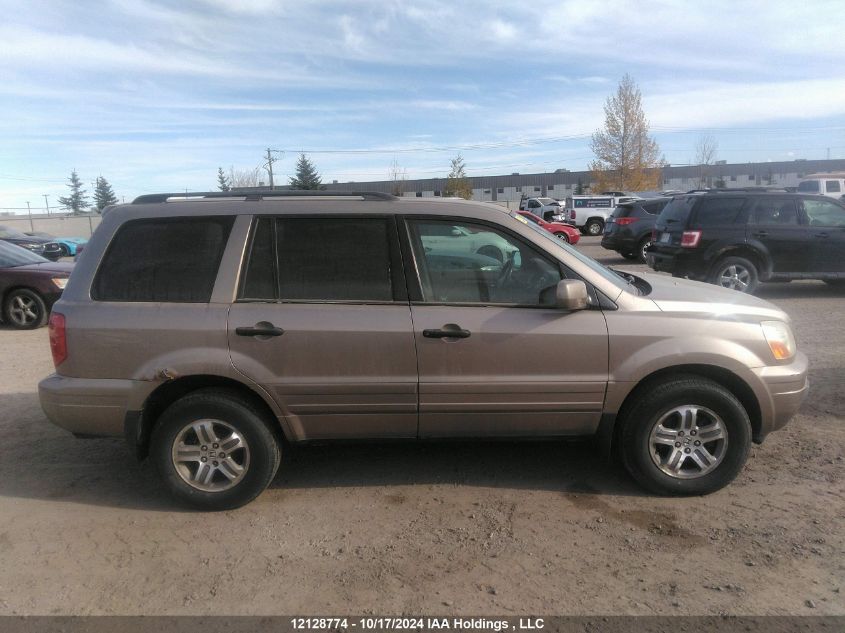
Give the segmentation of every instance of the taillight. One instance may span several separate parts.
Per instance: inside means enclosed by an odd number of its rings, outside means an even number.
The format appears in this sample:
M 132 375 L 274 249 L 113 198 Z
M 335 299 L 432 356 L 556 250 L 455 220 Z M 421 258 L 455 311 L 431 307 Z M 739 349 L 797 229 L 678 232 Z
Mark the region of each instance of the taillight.
M 54 365 L 57 369 L 60 364 L 66 360 L 67 356 L 66 325 L 64 314 L 53 312 L 50 316 L 48 325 L 49 339 Z
M 699 243 L 701 238 L 702 232 L 701 230 L 697 230 L 693 231 L 684 231 L 682 235 L 681 243 L 681 247 L 689 248 L 693 248 L 697 247 Z
M 624 226 L 631 224 L 640 218 L 634 217 L 623 217 L 621 218 L 615 218 L 614 221 L 616 224 Z

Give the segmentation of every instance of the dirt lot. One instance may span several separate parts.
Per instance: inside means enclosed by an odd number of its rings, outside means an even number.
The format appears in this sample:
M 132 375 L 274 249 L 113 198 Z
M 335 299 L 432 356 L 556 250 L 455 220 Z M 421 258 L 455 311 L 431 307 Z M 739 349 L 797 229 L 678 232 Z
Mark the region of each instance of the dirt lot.
M 764 287 L 759 293 L 792 314 L 799 344 L 811 358 L 811 393 L 798 418 L 754 450 L 747 468 L 732 486 L 706 498 L 666 499 L 646 495 L 618 471 L 602 463 L 590 444 L 538 443 L 449 444 L 311 447 L 288 451 L 274 486 L 247 508 L 216 515 L 182 510 L 163 494 L 149 465 L 135 463 L 120 440 L 78 440 L 48 424 L 38 405 L 36 383 L 51 370 L 46 331 L 0 333 L 0 614 L 403 614 L 845 614 L 845 432 L 842 389 L 845 384 L 845 294 L 814 281 Z M 613 264 L 628 263 L 601 250 L 594 238 L 583 241 L 582 250 Z

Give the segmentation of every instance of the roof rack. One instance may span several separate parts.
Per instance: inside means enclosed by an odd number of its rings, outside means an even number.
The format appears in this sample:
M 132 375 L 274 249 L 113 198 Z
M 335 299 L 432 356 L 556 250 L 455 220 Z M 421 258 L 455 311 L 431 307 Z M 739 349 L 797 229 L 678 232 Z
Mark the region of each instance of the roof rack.
M 786 192 L 785 187 L 774 187 L 761 186 L 757 187 L 743 187 L 721 188 L 708 188 L 691 190 L 686 192 L 686 194 L 717 193 L 723 193 L 728 194 L 740 192 Z
M 266 191 L 256 191 L 240 192 L 236 191 L 163 193 L 142 195 L 135 198 L 131 204 L 145 204 L 166 202 L 171 199 L 182 201 L 197 199 L 241 198 L 249 201 L 256 201 L 269 198 L 290 197 L 360 197 L 366 200 L 380 200 L 387 201 L 399 199 L 397 197 L 387 193 L 379 192 L 356 192 L 320 190 L 291 190 L 277 191 L 270 190 Z

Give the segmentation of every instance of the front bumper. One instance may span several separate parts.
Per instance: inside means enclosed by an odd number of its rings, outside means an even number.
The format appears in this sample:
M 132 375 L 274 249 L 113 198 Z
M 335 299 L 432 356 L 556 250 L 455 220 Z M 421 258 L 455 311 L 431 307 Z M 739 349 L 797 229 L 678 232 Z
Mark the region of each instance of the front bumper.
M 762 441 L 768 433 L 782 428 L 799 410 L 809 391 L 808 370 L 808 360 L 805 354 L 797 351 L 795 358 L 788 364 L 755 368 L 753 371 L 767 392 L 768 402 L 762 403 L 768 407 L 761 407 L 762 416 L 759 437 L 753 438 L 758 442 Z
M 54 424 L 75 434 L 94 436 L 123 436 L 125 418 L 127 410 L 139 410 L 145 398 L 156 384 L 148 382 L 118 379 L 103 379 L 75 378 L 52 374 L 40 382 L 38 387 L 41 406 L 49 420 Z

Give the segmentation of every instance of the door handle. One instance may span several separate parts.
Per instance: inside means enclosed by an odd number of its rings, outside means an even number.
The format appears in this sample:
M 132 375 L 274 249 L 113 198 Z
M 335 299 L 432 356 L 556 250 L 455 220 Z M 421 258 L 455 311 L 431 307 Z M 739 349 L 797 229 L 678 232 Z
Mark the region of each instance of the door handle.
M 757 231 L 752 234 L 756 237 L 765 237 L 769 235 L 769 231 Z
M 252 327 L 238 327 L 234 330 L 238 336 L 251 336 L 256 337 L 260 336 L 275 337 L 280 336 L 284 334 L 284 329 L 274 326 L 270 323 L 265 322 L 261 322 Z
M 427 329 L 423 330 L 423 336 L 427 338 L 454 338 L 463 339 L 468 338 L 472 335 L 469 330 L 458 328 L 453 329 Z

